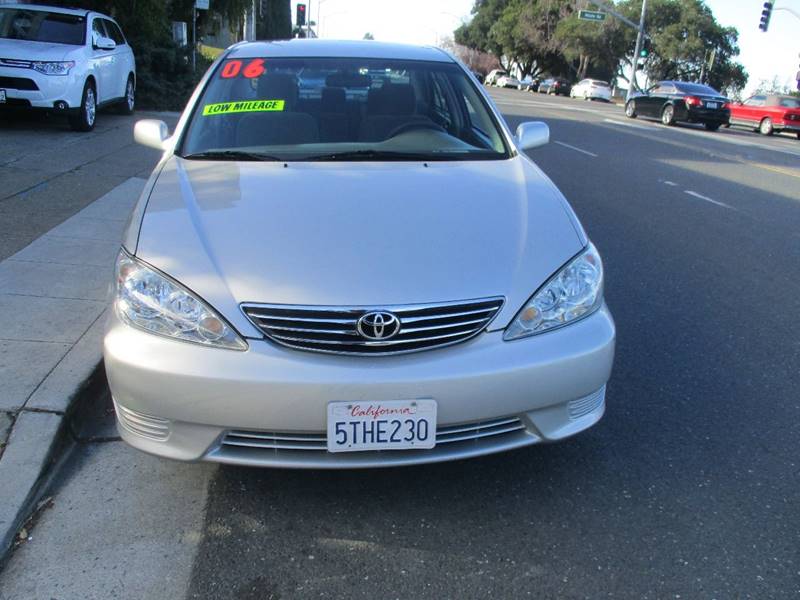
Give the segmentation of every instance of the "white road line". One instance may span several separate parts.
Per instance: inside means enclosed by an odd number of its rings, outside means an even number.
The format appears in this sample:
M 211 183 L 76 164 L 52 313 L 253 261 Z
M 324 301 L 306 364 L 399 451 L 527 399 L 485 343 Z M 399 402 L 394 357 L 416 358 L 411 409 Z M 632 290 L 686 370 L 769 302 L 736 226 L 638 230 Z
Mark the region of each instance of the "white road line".
M 631 123 L 616 120 L 607 118 L 605 118 L 604 121 L 605 122 L 617 125 L 643 130 L 651 130 L 651 128 L 643 125 L 639 125 Z
M 727 204 L 710 198 L 693 191 L 689 190 L 685 190 L 685 193 L 694 197 L 713 204 L 732 210 L 736 210 L 735 208 Z
M 674 182 L 666 180 L 663 180 L 662 183 L 669 186 L 676 187 L 678 184 Z
M 559 141 L 554 141 L 554 143 L 573 150 L 587 155 L 593 157 L 598 157 L 598 155 L 596 154 Z

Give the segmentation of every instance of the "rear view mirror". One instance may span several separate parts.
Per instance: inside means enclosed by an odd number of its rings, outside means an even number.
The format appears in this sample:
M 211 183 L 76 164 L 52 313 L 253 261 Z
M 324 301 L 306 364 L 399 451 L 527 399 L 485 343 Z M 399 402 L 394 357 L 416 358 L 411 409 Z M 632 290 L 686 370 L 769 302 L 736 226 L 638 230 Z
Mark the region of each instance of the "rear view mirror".
M 134 129 L 134 138 L 136 142 L 142 145 L 160 150 L 166 150 L 166 142 L 169 138 L 169 133 L 167 125 L 162 120 L 148 119 L 136 121 Z
M 545 145 L 549 142 L 549 128 L 544 122 L 524 122 L 519 125 L 516 131 L 517 144 L 523 150 L 528 150 Z

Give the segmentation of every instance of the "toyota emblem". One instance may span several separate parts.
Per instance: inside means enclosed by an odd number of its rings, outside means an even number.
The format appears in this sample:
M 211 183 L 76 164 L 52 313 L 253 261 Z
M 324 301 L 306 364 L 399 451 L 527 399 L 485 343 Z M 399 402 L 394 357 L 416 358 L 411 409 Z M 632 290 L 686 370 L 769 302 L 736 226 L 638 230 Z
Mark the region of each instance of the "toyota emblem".
M 400 330 L 400 322 L 397 316 L 388 312 L 375 311 L 366 313 L 357 321 L 357 331 L 363 337 L 369 340 L 380 341 L 389 339 L 395 336 Z

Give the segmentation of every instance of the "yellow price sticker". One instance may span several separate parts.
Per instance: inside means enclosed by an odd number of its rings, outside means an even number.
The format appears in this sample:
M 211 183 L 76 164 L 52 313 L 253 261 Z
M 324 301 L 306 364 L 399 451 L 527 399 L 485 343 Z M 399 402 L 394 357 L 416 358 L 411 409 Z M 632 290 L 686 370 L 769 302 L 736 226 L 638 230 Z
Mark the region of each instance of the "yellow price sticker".
M 208 116 L 224 114 L 255 112 L 284 111 L 285 100 L 254 100 L 252 101 L 241 101 L 206 104 L 203 108 L 202 116 Z

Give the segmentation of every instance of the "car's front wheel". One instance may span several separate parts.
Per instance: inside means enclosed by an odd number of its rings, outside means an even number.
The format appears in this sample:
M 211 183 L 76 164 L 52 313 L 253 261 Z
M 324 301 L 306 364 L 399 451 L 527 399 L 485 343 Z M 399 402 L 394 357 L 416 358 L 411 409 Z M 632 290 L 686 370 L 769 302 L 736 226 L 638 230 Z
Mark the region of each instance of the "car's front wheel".
M 759 127 L 759 130 L 762 135 L 769 136 L 773 135 L 774 131 L 773 123 L 772 123 L 771 119 L 767 117 L 762 120 Z
M 626 103 L 625 108 L 625 113 L 628 118 L 636 118 L 637 116 L 635 104 L 635 101 L 631 100 Z
M 125 96 L 120 106 L 120 113 L 127 115 L 133 115 L 135 108 L 135 84 L 133 76 L 129 76 L 126 85 Z
M 674 108 L 672 105 L 668 105 L 663 108 L 661 117 L 661 121 L 664 125 L 671 126 L 675 124 L 675 119 Z
M 90 131 L 94 128 L 96 120 L 97 100 L 95 88 L 92 81 L 87 81 L 84 87 L 81 104 L 77 113 L 71 116 L 69 120 L 71 128 L 76 131 L 86 132 Z

